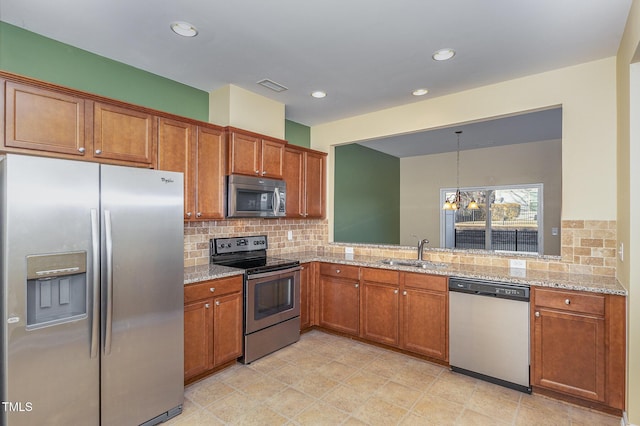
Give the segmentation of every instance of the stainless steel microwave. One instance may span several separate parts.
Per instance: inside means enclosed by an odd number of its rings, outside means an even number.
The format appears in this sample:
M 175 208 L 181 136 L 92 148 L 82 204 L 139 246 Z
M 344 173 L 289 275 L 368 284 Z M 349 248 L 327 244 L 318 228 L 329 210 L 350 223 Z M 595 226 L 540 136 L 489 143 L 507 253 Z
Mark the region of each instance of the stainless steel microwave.
M 227 179 L 227 217 L 233 218 L 270 217 L 284 217 L 286 214 L 286 183 L 282 180 L 271 179 L 256 177 L 237 175 L 230 175 Z

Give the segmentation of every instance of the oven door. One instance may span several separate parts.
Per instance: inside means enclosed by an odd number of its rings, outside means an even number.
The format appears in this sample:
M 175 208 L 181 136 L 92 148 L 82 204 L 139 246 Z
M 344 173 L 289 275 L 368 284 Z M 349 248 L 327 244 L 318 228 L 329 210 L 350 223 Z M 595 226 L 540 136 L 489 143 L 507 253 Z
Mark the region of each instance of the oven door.
M 300 315 L 300 266 L 288 269 L 251 275 L 246 278 L 245 299 L 245 334 L 251 333 Z

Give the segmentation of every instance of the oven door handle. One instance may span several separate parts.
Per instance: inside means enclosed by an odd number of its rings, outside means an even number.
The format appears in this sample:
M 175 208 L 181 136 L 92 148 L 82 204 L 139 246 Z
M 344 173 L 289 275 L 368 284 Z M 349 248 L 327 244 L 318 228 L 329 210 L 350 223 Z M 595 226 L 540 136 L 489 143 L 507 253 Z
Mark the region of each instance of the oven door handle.
M 280 275 L 284 273 L 289 273 L 299 271 L 302 269 L 301 266 L 295 266 L 293 267 L 288 267 L 281 269 L 256 274 L 248 275 L 247 278 L 248 280 L 252 280 L 273 276 Z

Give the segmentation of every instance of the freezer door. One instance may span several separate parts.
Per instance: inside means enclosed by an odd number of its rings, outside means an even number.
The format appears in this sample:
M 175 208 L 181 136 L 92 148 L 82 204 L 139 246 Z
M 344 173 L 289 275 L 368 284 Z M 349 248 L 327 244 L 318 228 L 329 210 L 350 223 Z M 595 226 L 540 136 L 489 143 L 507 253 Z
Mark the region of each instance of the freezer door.
M 1 221 L 2 320 L 1 329 L 2 344 L 1 395 L 0 424 L 11 426 L 54 425 L 99 425 L 99 330 L 96 323 L 93 359 L 91 354 L 93 306 L 93 284 L 97 271 L 92 270 L 93 260 L 98 254 L 99 168 L 97 164 L 7 154 L 0 163 Z M 92 210 L 96 220 L 92 237 Z
M 183 286 L 184 265 L 183 218 L 183 175 L 178 173 L 113 166 L 102 166 L 101 177 L 103 251 L 102 262 L 102 338 L 101 391 L 102 398 L 101 421 L 102 426 L 143 423 L 182 404 L 183 400 Z

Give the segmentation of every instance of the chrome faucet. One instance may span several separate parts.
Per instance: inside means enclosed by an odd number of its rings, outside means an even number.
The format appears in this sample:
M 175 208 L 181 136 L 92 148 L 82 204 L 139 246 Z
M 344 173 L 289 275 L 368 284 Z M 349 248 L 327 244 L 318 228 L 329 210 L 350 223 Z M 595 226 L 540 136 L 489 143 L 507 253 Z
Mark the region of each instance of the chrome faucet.
M 417 248 L 418 252 L 418 260 L 422 261 L 423 259 L 423 252 L 425 244 L 429 244 L 429 240 L 427 239 L 421 239 L 416 236 L 418 235 L 412 235 L 416 238 L 418 238 L 418 244 Z

